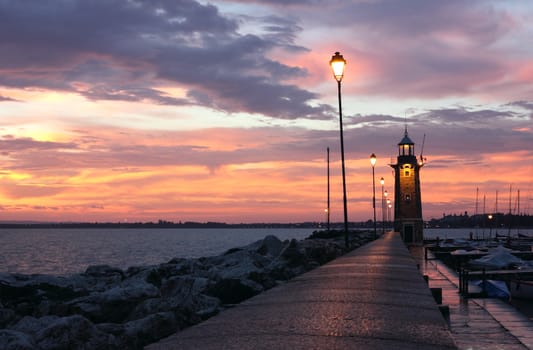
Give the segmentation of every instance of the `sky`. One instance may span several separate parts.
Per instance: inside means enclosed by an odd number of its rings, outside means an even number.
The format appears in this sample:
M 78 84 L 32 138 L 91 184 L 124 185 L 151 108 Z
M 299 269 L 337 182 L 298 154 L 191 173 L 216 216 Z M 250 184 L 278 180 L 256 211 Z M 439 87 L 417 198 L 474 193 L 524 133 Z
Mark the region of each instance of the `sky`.
M 348 61 L 341 87 L 349 221 L 364 221 L 372 218 L 372 170 L 369 160 L 371 152 L 378 157 L 375 169 L 378 215 L 380 219 L 381 177 L 386 181 L 383 189 L 392 195 L 394 178 L 390 164 L 395 158 L 406 126 L 417 153 L 428 159 L 420 174 L 424 220 L 448 214 L 506 212 L 533 214 L 533 5 L 530 1 L 324 0 L 201 1 L 191 0 L 38 0 L 30 1 L 0 0 L 0 220 L 145 222 L 159 220 L 240 223 L 326 221 L 327 196 L 327 148 L 330 147 L 331 221 L 343 221 L 337 84 L 328 63 L 336 50 Z

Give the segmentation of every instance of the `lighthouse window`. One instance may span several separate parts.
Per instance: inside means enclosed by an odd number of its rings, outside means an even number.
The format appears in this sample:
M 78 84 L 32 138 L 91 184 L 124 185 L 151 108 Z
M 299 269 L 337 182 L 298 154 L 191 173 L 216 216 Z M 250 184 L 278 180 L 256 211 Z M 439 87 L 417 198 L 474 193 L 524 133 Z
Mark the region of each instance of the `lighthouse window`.
M 411 197 L 410 194 L 406 194 L 405 196 L 405 200 L 406 202 L 410 202 L 411 201 Z
M 404 176 L 409 177 L 410 175 L 410 173 L 408 169 L 406 169 L 405 172 Z

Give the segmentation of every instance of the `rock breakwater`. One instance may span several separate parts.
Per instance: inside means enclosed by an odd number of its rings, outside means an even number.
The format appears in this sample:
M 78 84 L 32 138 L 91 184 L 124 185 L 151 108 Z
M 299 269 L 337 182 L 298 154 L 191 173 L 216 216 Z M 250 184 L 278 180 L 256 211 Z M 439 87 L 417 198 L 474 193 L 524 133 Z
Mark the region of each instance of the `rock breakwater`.
M 12 350 L 95 349 L 138 349 L 210 317 L 229 307 L 329 261 L 345 253 L 344 239 L 325 238 L 280 241 L 276 236 L 268 236 L 263 239 L 244 247 L 231 249 L 222 255 L 193 259 L 175 258 L 159 265 L 131 267 L 124 270 L 105 265 L 91 266 L 83 273 L 66 277 L 45 275 L 0 274 L 0 349 Z M 351 247 L 356 248 L 372 239 L 372 233 L 361 232 L 352 236 Z

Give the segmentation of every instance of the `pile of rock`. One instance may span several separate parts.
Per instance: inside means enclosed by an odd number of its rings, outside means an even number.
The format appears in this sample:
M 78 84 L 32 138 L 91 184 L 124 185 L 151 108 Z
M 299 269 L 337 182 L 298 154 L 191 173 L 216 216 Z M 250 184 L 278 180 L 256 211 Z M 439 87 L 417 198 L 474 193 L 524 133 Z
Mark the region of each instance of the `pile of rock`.
M 159 265 L 129 268 L 124 270 L 107 266 L 91 266 L 83 273 L 65 277 L 41 275 L 0 274 L 0 349 L 141 349 L 146 345 L 212 316 L 224 309 L 337 257 L 345 253 L 344 242 L 331 239 L 314 239 L 281 241 L 274 236 L 269 236 L 248 246 L 232 249 L 219 256 L 194 259 L 177 258 Z M 371 240 L 372 234 L 360 233 L 351 243 L 353 249 Z

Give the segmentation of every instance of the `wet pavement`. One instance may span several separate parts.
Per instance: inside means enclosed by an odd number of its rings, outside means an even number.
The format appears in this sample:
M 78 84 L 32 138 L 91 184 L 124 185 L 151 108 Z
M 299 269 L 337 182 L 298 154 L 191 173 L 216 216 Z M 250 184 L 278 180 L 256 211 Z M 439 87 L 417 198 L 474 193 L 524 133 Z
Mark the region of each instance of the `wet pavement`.
M 284 284 L 265 292 L 195 326 L 181 331 L 146 348 L 150 350 L 173 349 L 392 349 L 456 349 L 456 345 L 434 299 L 413 258 L 397 234 L 388 232 L 385 236 L 327 264 L 300 276 Z
M 449 306 L 450 314 L 450 329 L 459 349 L 471 350 L 480 349 L 488 350 L 497 349 L 513 350 L 524 349 L 533 349 L 533 322 L 505 301 L 493 298 L 463 298 L 458 292 L 459 281 L 456 273 L 438 260 L 423 260 L 422 248 L 412 248 L 411 252 L 418 260 L 423 274 L 429 276 L 429 287 L 442 288 L 442 304 Z

